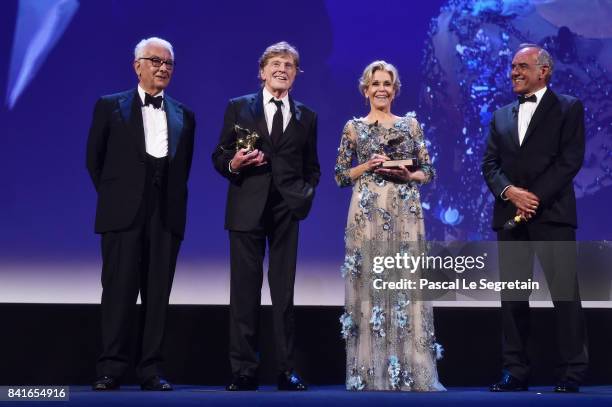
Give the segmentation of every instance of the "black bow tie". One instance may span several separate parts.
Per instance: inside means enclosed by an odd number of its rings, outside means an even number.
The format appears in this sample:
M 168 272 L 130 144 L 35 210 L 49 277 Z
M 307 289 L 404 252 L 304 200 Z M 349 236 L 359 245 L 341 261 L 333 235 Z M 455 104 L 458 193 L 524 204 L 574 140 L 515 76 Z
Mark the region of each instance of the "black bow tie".
M 537 103 L 537 96 L 534 94 L 528 97 L 522 95 L 518 96 L 518 103 L 521 104 L 525 103 L 526 102 L 530 102 Z
M 156 109 L 161 109 L 163 100 L 163 96 L 160 96 L 154 97 L 147 93 L 145 93 L 145 97 L 144 106 L 151 105 Z

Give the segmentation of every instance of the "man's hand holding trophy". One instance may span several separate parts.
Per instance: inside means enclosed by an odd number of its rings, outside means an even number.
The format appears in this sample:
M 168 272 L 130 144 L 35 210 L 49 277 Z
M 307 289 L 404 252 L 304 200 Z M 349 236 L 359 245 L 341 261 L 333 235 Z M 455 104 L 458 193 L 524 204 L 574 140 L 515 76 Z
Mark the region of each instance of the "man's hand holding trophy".
M 234 156 L 230 162 L 230 172 L 239 172 L 244 168 L 251 166 L 259 166 L 267 164 L 267 160 L 262 152 L 255 147 L 260 140 L 260 136 L 254 131 L 240 127 L 239 125 L 235 124 L 234 126 L 237 136 L 235 144 L 235 152 Z

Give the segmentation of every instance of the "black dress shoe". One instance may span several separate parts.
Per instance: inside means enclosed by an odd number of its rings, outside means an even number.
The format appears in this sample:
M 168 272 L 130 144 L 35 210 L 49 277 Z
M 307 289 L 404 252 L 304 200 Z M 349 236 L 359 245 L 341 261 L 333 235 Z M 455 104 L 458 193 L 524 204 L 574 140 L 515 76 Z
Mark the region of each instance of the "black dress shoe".
M 291 371 L 289 372 L 284 372 L 279 374 L 278 381 L 278 390 L 289 391 L 303 391 L 307 390 L 307 386 L 299 377 L 296 373 Z
M 117 378 L 110 376 L 100 376 L 95 381 L 92 386 L 92 390 L 97 391 L 117 390 L 120 386 Z
M 258 389 L 258 384 L 257 380 L 253 377 L 244 375 L 240 375 L 233 378 L 231 383 L 226 386 L 226 391 L 254 391 Z
M 160 376 L 152 376 L 141 384 L 141 390 L 150 391 L 172 391 L 173 389 L 172 385 L 166 380 Z
M 523 391 L 527 391 L 528 389 L 526 382 L 519 380 L 508 373 L 504 373 L 503 377 L 499 382 L 492 384 L 489 388 L 491 392 L 502 392 Z
M 559 393 L 578 393 L 579 391 L 579 386 L 577 383 L 570 381 L 562 381 L 558 383 L 557 383 L 553 390 L 554 392 Z

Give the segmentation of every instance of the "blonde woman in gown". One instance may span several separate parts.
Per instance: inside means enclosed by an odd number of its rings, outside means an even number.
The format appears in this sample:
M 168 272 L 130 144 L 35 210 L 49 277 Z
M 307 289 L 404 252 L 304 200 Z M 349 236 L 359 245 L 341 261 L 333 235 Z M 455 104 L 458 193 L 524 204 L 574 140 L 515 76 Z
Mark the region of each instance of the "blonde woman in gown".
M 374 289 L 373 283 L 378 277 L 384 281 L 399 281 L 411 274 L 402 270 L 388 270 L 376 275 L 371 268 L 373 257 L 405 252 L 417 255 L 421 253 L 425 237 L 423 218 L 418 186 L 431 181 L 434 175 L 421 128 L 413 112 L 399 118 L 391 113 L 391 105 L 401 86 L 396 67 L 383 61 L 375 61 L 366 68 L 360 80 L 360 90 L 370 105 L 370 112 L 365 118 L 348 120 L 343 131 L 335 167 L 336 182 L 340 187 L 352 186 L 353 190 L 345 234 L 345 259 L 341 270 L 346 282 L 345 311 L 340 319 L 342 336 L 346 339 L 346 388 L 351 390 L 441 391 L 445 390 L 438 380 L 436 361 L 441 357 L 442 349 L 435 341 L 432 306 L 429 302 L 418 300 L 418 293 L 407 290 Z M 385 154 L 392 151 L 418 160 L 418 167 L 412 172 L 405 167 L 390 169 L 380 167 L 382 162 L 389 159 Z

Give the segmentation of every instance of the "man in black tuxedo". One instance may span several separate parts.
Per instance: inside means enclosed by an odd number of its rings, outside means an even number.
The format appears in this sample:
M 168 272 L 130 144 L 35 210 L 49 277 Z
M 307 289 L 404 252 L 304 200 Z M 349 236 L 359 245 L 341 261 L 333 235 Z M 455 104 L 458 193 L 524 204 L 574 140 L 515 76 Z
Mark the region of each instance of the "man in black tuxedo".
M 93 385 L 94 390 L 116 390 L 128 364 L 129 334 L 133 321 L 133 313 L 139 292 L 141 297 L 137 374 L 143 390 L 172 390 L 172 386 L 163 378 L 160 368 L 162 360 L 161 351 L 168 304 L 179 248 L 183 238 L 186 219 L 187 183 L 192 161 L 195 121 L 193 113 L 180 103 L 164 94 L 174 70 L 174 55 L 171 43 L 155 37 L 141 41 L 135 48 L 134 68 L 139 79 L 137 88 L 100 98 L 95 107 L 87 145 L 87 167 L 98 195 L 95 230 L 102 235 L 102 283 L 103 289 L 101 305 L 103 351 L 97 362 L 97 379 Z
M 294 324 L 293 301 L 299 223 L 309 212 L 320 176 L 320 170 L 317 153 L 317 117 L 315 113 L 288 95 L 299 68 L 299 56 L 295 48 L 284 41 L 267 47 L 259 62 L 259 75 L 262 82 L 262 91 L 230 100 L 227 107 L 219 143 L 212 156 L 215 169 L 229 180 L 225 221 L 225 228 L 229 231 L 231 271 L 230 294 L 230 359 L 233 379 L 227 390 L 257 390 L 258 384 L 256 376 L 259 362 L 257 344 L 264 254 L 267 240 L 269 249 L 269 262 L 268 277 L 272 302 L 275 345 L 279 374 L 277 387 L 281 390 L 306 390 L 306 386 L 294 371 Z M 235 125 L 258 134 L 261 140 L 253 151 L 235 148 L 236 138 L 244 135 Z
M 570 96 L 558 94 L 547 88 L 553 69 L 553 62 L 548 52 L 537 45 L 523 44 L 513 58 L 511 76 L 514 92 L 519 95 L 518 100 L 497 110 L 493 116 L 482 168 L 486 183 L 495 197 L 493 228 L 497 233 L 499 244 L 500 280 L 505 281 L 524 281 L 532 277 L 534 254 L 537 256 L 547 280 L 555 308 L 556 335 L 560 358 L 556 371 L 556 392 L 577 392 L 586 372 L 588 361 L 585 326 L 577 283 L 575 232 L 577 226 L 576 201 L 572 182 L 583 163 L 585 146 L 584 125 L 584 109 L 580 100 Z M 508 391 L 527 390 L 529 366 L 526 350 L 529 327 L 529 292 L 504 291 L 502 295 L 503 373 L 501 381 L 492 385 L 490 391 Z M 510 222 L 516 216 L 519 222 Z

